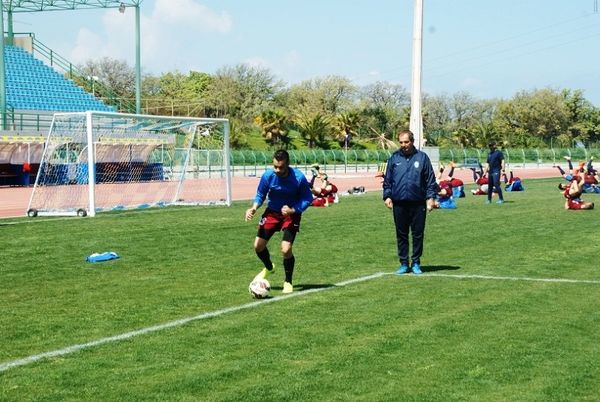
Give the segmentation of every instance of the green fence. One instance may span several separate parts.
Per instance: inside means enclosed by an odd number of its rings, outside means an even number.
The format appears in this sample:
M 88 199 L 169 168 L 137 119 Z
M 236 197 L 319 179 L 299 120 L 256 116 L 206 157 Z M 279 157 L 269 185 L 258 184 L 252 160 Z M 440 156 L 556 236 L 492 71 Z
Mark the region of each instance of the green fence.
M 564 156 L 569 156 L 573 160 L 582 160 L 586 161 L 592 158 L 596 160 L 600 160 L 600 149 L 576 148 L 529 149 L 523 149 L 511 148 L 509 149 L 502 149 L 507 163 L 515 165 L 524 164 L 559 164 L 564 162 Z M 463 164 L 470 165 L 476 160 L 483 164 L 486 161 L 488 150 L 470 149 L 440 149 L 440 161 L 445 162 L 453 161 L 459 165 Z

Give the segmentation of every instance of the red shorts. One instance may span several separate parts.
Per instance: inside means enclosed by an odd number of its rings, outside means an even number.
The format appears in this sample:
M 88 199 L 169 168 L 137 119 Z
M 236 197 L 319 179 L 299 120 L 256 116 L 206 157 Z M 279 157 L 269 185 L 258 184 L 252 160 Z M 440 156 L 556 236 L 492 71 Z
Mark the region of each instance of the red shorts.
M 314 198 L 311 204 L 312 206 L 319 207 L 323 207 L 326 205 L 327 201 L 326 199 L 322 197 L 317 197 L 319 198 Z
M 281 213 L 267 208 L 263 214 L 259 223 L 259 232 L 261 229 L 266 232 L 270 232 L 281 231 L 287 229 L 295 233 L 299 232 L 301 218 L 301 214 L 298 213 L 286 216 L 283 216 Z
M 570 209 L 577 210 L 582 209 L 583 205 L 584 205 L 582 200 L 578 199 L 569 199 L 567 200 L 568 204 L 568 209 Z

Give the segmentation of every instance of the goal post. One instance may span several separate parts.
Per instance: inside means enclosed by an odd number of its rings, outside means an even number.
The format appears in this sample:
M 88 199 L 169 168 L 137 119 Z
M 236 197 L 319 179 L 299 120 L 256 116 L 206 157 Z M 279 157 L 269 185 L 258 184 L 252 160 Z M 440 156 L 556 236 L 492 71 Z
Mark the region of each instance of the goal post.
M 54 114 L 43 152 L 27 211 L 27 216 L 48 215 L 65 215 L 94 216 L 97 212 L 114 210 L 176 205 L 231 205 L 231 175 L 229 141 L 229 120 L 223 119 L 142 115 L 90 111 Z

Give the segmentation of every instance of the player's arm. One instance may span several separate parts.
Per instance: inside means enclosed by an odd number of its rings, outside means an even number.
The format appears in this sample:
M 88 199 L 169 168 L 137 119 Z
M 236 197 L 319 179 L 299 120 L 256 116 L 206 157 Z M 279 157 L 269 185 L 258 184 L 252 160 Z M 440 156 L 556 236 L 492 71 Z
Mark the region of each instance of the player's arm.
M 265 173 L 260 180 L 252 207 L 246 210 L 245 216 L 245 220 L 247 221 L 252 219 L 266 198 L 268 192 L 269 186 L 268 176 Z
M 260 206 L 261 205 L 254 201 L 253 206 L 246 210 L 245 216 L 245 220 L 247 221 L 252 219 L 256 213 L 256 212 Z
M 302 177 L 300 181 L 300 185 L 298 193 L 298 200 L 291 206 L 284 205 L 281 211 L 283 215 L 290 215 L 296 213 L 301 213 L 305 211 L 311 204 L 313 200 L 313 194 L 306 178 Z

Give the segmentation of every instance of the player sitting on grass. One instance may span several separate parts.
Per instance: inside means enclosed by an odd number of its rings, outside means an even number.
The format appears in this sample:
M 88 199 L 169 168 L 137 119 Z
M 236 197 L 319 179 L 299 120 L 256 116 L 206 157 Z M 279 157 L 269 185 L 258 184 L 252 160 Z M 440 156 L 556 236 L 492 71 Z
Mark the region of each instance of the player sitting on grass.
M 568 181 L 572 181 L 574 177 L 575 176 L 584 171 L 585 162 L 581 161 L 580 160 L 579 165 L 577 169 L 574 169 L 573 166 L 570 156 L 565 156 L 563 157 L 567 160 L 568 166 L 568 172 L 565 172 L 559 165 L 555 166 L 559 171 L 564 179 Z
M 445 209 L 456 209 L 456 204 L 453 198 L 453 194 L 452 179 L 445 180 L 441 178 L 444 170 L 443 164 L 439 169 L 439 173 L 437 178 L 438 190 L 438 197 L 435 201 L 434 208 Z
M 319 168 L 317 164 L 313 169 L 313 176 L 310 182 L 311 191 L 314 197 L 314 198 L 311 204 L 313 206 L 324 207 L 328 207 L 331 203 L 335 203 L 339 202 L 338 195 L 338 190 L 337 186 L 329 181 L 328 175 L 323 173 L 319 172 Z M 321 187 L 315 187 L 314 185 L 315 179 L 318 177 L 321 182 Z
M 510 170 L 509 175 L 510 175 L 507 179 L 507 175 L 503 172 L 503 180 L 505 184 L 505 190 L 511 192 L 520 191 L 524 191 L 524 188 L 521 181 L 520 177 L 514 176 L 512 170 Z
M 583 178 L 579 176 L 575 176 L 569 184 L 565 185 L 561 183 L 557 187 L 562 190 L 565 201 L 564 208 L 568 210 L 594 209 L 594 202 L 585 202 L 580 198 L 583 192 Z
M 479 162 L 479 171 L 474 168 L 470 168 L 473 173 L 473 181 L 477 184 L 478 188 L 471 190 L 473 195 L 487 195 L 489 182 L 487 176 L 484 174 L 483 167 Z
M 450 183 L 452 187 L 452 196 L 455 198 L 465 198 L 464 187 L 464 182 L 458 178 L 454 178 L 453 175 L 455 167 L 455 163 L 451 161 L 448 165 L 449 166 L 449 170 L 447 174 L 448 179 L 447 179 Z M 443 164 L 440 164 L 440 175 L 445 169 Z

